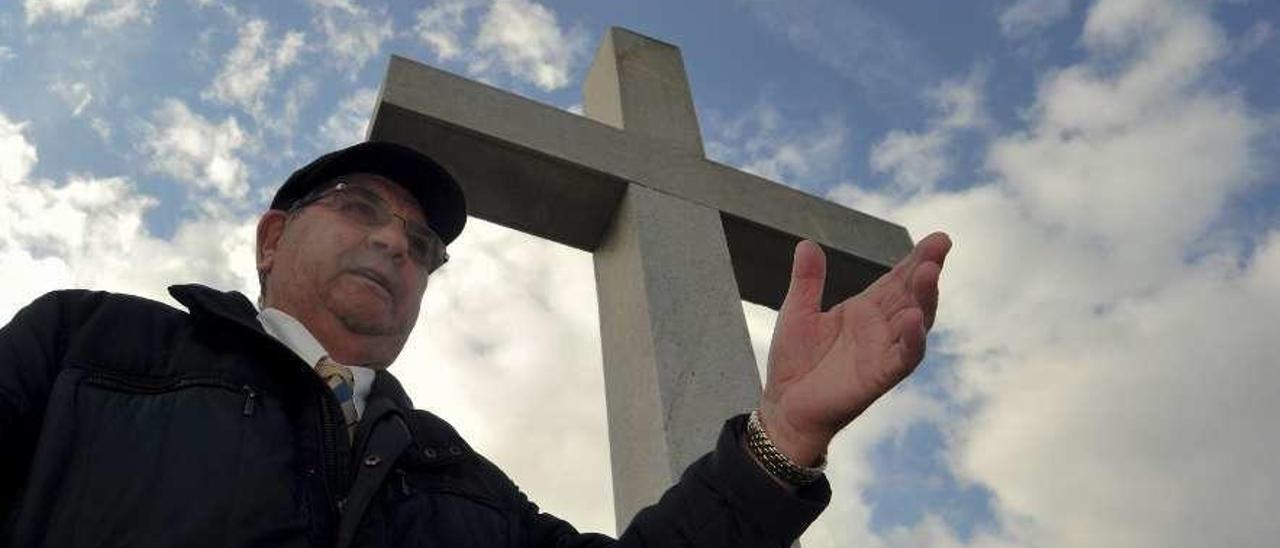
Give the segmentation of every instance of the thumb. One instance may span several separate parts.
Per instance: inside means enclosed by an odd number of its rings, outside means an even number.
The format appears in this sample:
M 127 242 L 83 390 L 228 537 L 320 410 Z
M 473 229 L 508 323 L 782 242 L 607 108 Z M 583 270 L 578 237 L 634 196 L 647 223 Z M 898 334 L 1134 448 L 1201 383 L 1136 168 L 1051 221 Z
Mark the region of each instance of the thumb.
M 817 312 L 820 308 L 826 274 L 826 261 L 824 252 L 819 245 L 809 240 L 803 240 L 797 244 L 795 249 L 790 283 L 787 295 L 782 305 L 780 312 L 794 311 L 799 312 Z

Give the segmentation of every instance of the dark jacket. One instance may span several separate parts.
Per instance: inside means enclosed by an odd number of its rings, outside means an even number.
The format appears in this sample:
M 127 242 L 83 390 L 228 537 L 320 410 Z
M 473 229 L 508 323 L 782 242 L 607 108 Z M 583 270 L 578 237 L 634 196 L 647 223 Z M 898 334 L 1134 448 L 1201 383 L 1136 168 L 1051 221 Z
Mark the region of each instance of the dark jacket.
M 777 486 L 740 448 L 744 417 L 729 419 L 714 450 L 694 463 L 658 503 L 640 512 L 618 541 L 596 534 L 581 534 L 564 521 L 539 511 L 496 466 L 478 454 L 442 419 L 413 407 L 394 376 L 378 372 L 353 447 L 346 442 L 338 402 L 305 362 L 260 328 L 253 305 L 241 295 L 189 285 L 169 288 L 190 313 L 134 296 L 84 291 L 51 292 L 19 312 L 0 335 L 0 545 L 28 547 L 264 546 L 477 547 L 737 547 L 789 545 L 824 508 L 831 494 L 825 480 L 791 495 Z

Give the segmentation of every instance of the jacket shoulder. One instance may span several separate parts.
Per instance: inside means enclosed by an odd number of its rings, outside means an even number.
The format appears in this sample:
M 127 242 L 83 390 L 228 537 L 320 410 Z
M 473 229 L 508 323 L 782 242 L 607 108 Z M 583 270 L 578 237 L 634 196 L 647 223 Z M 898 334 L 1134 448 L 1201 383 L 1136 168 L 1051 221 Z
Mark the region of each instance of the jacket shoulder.
M 162 355 L 179 339 L 178 335 L 188 324 L 189 314 L 166 304 L 134 295 L 77 289 L 54 291 L 43 295 L 18 312 L 3 330 L 3 338 L 39 354 L 51 363 L 108 364 L 128 364 L 132 368 L 148 363 L 163 362 Z
M 88 310 L 99 306 L 103 299 L 113 294 L 106 292 L 81 289 L 63 289 L 48 292 L 38 297 L 18 312 L 14 317 L 19 317 L 35 315 L 40 316 L 60 315 L 83 310 Z
M 33 322 L 47 325 L 52 323 L 65 327 L 81 323 L 103 311 L 121 312 L 131 310 L 178 314 L 182 312 L 166 304 L 133 295 L 82 289 L 64 289 L 52 291 L 38 297 L 14 315 L 13 322 Z
M 33 300 L 29 307 L 56 307 L 62 310 L 76 310 L 91 309 L 102 306 L 129 306 L 158 307 L 178 311 L 177 309 L 167 304 L 151 299 L 131 294 L 97 290 L 81 289 L 62 289 L 48 292 Z

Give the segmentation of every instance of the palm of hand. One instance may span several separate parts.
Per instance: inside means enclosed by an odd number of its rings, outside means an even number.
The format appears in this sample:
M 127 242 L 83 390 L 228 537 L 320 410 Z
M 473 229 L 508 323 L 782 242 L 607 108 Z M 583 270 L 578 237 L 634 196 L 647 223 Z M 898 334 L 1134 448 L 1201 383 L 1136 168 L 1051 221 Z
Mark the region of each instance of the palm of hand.
M 768 377 L 761 409 L 767 429 L 784 451 L 800 461 L 812 462 L 836 433 L 910 373 L 923 358 L 927 331 L 931 327 L 937 304 L 937 281 L 951 241 L 943 234 L 934 234 L 921 241 L 911 254 L 864 291 L 824 312 L 819 309 L 825 274 L 825 259 L 818 245 L 803 241 L 797 248 L 791 287 L 779 313 L 770 352 Z

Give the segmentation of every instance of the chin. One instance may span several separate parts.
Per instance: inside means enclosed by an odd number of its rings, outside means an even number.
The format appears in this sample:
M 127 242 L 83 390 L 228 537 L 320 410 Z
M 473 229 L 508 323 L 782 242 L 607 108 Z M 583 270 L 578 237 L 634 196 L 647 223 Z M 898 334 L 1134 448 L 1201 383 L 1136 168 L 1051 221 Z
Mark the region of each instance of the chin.
M 403 332 L 403 326 L 385 313 L 366 313 L 366 311 L 354 311 L 346 314 L 339 313 L 338 317 L 347 329 L 360 335 L 373 336 L 394 336 Z
M 353 318 L 349 317 L 343 317 L 342 322 L 348 330 L 359 335 L 370 336 L 390 336 L 396 334 L 397 329 L 385 322 L 369 321 L 365 319 L 357 317 Z
M 343 298 L 340 296 L 331 302 L 330 310 L 348 330 L 359 335 L 374 336 L 393 336 L 402 333 L 404 329 L 403 322 L 396 320 L 394 308 L 382 299 Z

